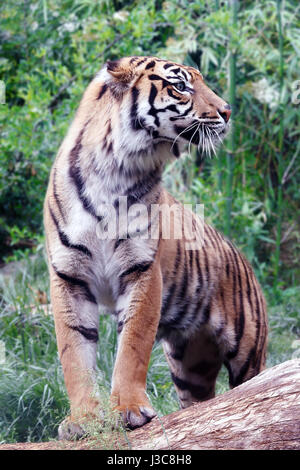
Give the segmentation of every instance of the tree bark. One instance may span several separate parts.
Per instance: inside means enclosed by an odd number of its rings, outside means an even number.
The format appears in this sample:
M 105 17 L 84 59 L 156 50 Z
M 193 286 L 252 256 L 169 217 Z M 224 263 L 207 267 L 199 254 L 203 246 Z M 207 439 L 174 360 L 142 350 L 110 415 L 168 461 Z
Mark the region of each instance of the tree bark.
M 294 359 L 266 370 L 247 382 L 207 402 L 203 402 L 181 411 L 173 413 L 161 419 L 162 426 L 158 421 L 129 436 L 134 449 L 260 449 L 300 449 L 300 359 Z
M 186 409 L 175 412 L 162 418 L 156 418 L 149 424 L 132 432 L 127 433 L 127 447 L 135 450 L 148 449 L 154 450 L 165 449 L 177 450 L 226 449 L 262 449 L 267 450 L 300 449 L 300 359 L 293 359 L 266 370 L 247 382 L 209 401 L 196 404 Z M 63 442 L 58 443 L 22 444 L 8 444 L 0 446 L 0 449 L 46 449 L 63 448 Z M 83 442 L 76 444 L 72 443 L 72 448 L 87 448 Z M 70 448 L 70 444 L 66 444 L 66 448 Z

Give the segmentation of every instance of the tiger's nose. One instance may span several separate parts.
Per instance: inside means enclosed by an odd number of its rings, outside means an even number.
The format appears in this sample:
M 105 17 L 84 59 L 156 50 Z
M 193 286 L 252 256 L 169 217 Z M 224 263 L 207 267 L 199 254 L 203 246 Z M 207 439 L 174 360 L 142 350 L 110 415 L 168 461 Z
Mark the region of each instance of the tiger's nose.
M 222 118 L 223 118 L 226 123 L 228 122 L 231 115 L 231 106 L 228 104 L 226 104 L 222 109 L 218 109 L 218 112 Z

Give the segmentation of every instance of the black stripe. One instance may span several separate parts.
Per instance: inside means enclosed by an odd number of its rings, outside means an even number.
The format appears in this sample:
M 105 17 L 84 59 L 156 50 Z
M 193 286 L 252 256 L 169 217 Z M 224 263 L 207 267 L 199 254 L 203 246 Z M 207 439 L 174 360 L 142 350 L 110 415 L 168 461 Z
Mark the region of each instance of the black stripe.
M 53 179 L 53 195 L 59 211 L 61 216 L 64 223 L 66 223 L 66 220 L 64 212 L 62 205 L 62 203 L 58 195 L 57 190 L 56 182 L 57 170 L 58 169 L 54 168 Z
M 77 250 L 92 258 L 92 254 L 88 248 L 84 245 L 80 244 L 72 244 L 69 239 L 67 235 L 60 229 L 58 221 L 55 216 L 49 204 L 48 205 L 48 206 L 50 213 L 52 219 L 57 229 L 57 230 L 61 243 L 68 248 Z
M 226 276 L 228 278 L 229 278 L 230 272 L 230 265 L 227 254 L 226 249 L 224 249 L 225 264 Z
M 175 64 L 169 63 L 166 64 L 162 67 L 165 69 L 167 69 L 173 66 Z
M 141 64 L 148 60 L 148 57 L 146 57 L 140 60 L 140 61 L 136 63 L 136 67 L 140 66 Z
M 261 361 L 266 359 L 265 358 L 265 352 L 263 355 L 262 352 L 265 348 L 267 337 L 267 332 L 266 311 L 266 307 L 264 298 L 261 290 L 259 286 L 258 286 L 260 294 L 261 308 L 261 310 L 259 314 L 259 319 L 257 319 L 257 325 L 259 325 L 259 331 L 257 336 L 261 339 L 261 344 L 259 347 L 257 341 L 256 347 L 259 352 L 257 353 L 259 357 L 259 364 L 256 365 L 256 367 L 260 367 Z M 262 319 L 263 321 L 261 324 L 261 313 L 263 317 Z
M 190 259 L 189 259 L 190 275 L 190 282 L 192 281 L 193 277 L 193 268 L 194 250 L 189 250 L 189 255 Z
M 203 287 L 203 277 L 199 259 L 200 253 L 197 249 L 196 258 L 197 276 L 198 280 L 196 290 L 194 296 L 199 296 L 199 298 L 195 305 L 191 315 L 189 315 L 188 322 L 192 325 L 193 325 L 197 317 L 198 313 L 199 312 L 204 299 L 202 294 L 201 292 Z
M 174 74 L 178 74 L 181 70 L 178 66 L 177 68 L 171 70 L 170 72 L 173 72 Z
M 207 284 L 207 288 L 209 286 L 210 276 L 209 264 L 208 259 L 207 253 L 205 248 L 203 246 L 202 250 L 204 255 L 205 265 L 205 271 Z
M 140 274 L 146 272 L 151 266 L 153 262 L 151 261 L 152 262 L 143 263 L 139 263 L 132 266 L 121 274 L 120 277 L 122 278 L 129 275 L 134 273 L 139 275 Z
M 243 257 L 239 252 L 238 254 L 240 259 L 243 265 L 244 271 L 246 275 L 247 293 L 248 303 L 251 310 L 251 318 L 253 319 L 254 316 L 253 307 L 251 296 L 251 288 L 249 278 L 248 269 L 245 261 Z
M 177 275 L 177 270 L 179 266 L 181 259 L 181 245 L 179 240 L 177 240 L 177 250 L 174 265 L 173 271 L 173 275 Z
M 99 221 L 101 221 L 103 217 L 97 215 L 93 206 L 92 205 L 90 200 L 84 195 L 85 185 L 82 177 L 78 160 L 79 155 L 82 148 L 82 139 L 84 132 L 86 126 L 88 125 L 89 121 L 88 121 L 81 130 L 78 136 L 75 144 L 70 153 L 70 161 L 69 174 L 72 179 L 73 180 L 77 190 L 78 196 L 85 210 L 93 216 Z
M 164 109 L 169 110 L 178 114 L 179 112 L 176 106 L 176 105 L 173 104 L 168 106 Z
M 155 99 L 157 95 L 157 89 L 156 87 L 152 82 L 149 96 L 149 99 L 148 100 L 150 105 L 153 106 Z
M 173 88 L 169 87 L 168 86 L 167 91 L 168 95 L 173 98 L 179 101 L 181 101 L 182 97 L 182 95 L 180 95 L 180 96 L 173 93 Z M 174 120 L 174 118 L 171 118 L 171 120 Z M 177 118 L 179 117 L 175 118 L 175 119 L 179 119 Z
M 162 317 L 166 314 L 170 307 L 171 306 L 174 295 L 177 285 L 176 279 L 175 282 L 173 282 L 169 288 L 168 292 L 163 302 L 161 312 L 161 317 Z M 177 271 L 180 264 L 181 258 L 181 247 L 180 242 L 181 241 L 177 240 L 177 248 L 176 255 L 173 268 L 173 276 L 176 277 L 177 275 Z
M 97 302 L 94 296 L 91 292 L 90 290 L 87 282 L 80 279 L 69 276 L 62 272 L 58 271 L 54 265 L 52 265 L 54 270 L 58 277 L 59 277 L 73 286 L 77 286 L 82 288 L 84 292 L 84 294 L 87 300 L 91 302 L 96 304 Z
M 255 358 L 256 353 L 256 349 L 257 348 L 253 347 L 248 354 L 247 358 L 242 367 L 241 367 L 238 375 L 234 377 L 234 381 L 233 386 L 237 386 L 244 382 L 244 378 L 249 369 L 250 364 L 253 359 L 254 358 Z M 248 376 L 247 379 L 248 380 L 253 377 Z
M 259 325 L 259 330 L 257 330 L 257 337 L 259 341 L 260 338 L 260 345 L 258 345 L 258 341 L 257 341 L 256 346 L 256 354 L 255 361 L 253 358 L 252 364 L 253 362 L 253 367 L 257 374 L 261 369 L 261 365 L 263 361 L 265 364 L 266 356 L 266 352 L 267 330 L 267 325 L 265 321 L 264 323 Z
M 125 194 L 128 198 L 127 200 L 128 206 L 137 202 L 141 201 L 141 199 L 153 189 L 161 180 L 161 174 L 157 170 L 153 170 L 147 177 L 135 183 L 129 188 L 127 189 Z
M 196 257 L 197 274 L 198 280 L 198 285 L 196 290 L 199 294 L 199 292 L 203 285 L 203 278 L 202 271 L 201 269 L 199 255 L 200 257 L 200 252 L 201 251 L 197 250 Z
M 159 76 L 155 74 L 150 74 L 148 78 L 152 81 L 156 81 L 161 80 L 162 82 L 162 86 L 163 88 L 167 87 L 170 83 L 162 77 Z
M 196 290 L 194 294 L 196 296 L 200 296 L 194 307 L 192 312 L 187 319 L 187 322 L 191 325 L 196 321 L 199 311 L 204 304 L 204 308 L 200 320 L 199 325 L 207 323 L 209 319 L 210 315 L 211 307 L 210 303 L 212 297 L 208 296 L 209 292 L 209 285 L 210 277 L 209 264 L 207 254 L 205 249 L 203 247 L 202 251 L 204 255 L 205 263 L 206 285 L 206 291 L 203 290 L 204 284 L 203 275 L 200 264 L 199 255 L 200 257 L 200 252 L 198 252 L 198 257 L 196 254 L 196 259 L 197 273 L 198 281 Z
M 232 253 L 228 252 L 228 257 L 232 263 L 232 271 L 231 269 L 232 275 L 232 293 L 233 309 L 233 313 L 237 314 L 237 308 L 235 292 L 236 294 L 236 274 L 233 261 L 232 260 L 231 254 Z M 229 351 L 226 356 L 229 360 L 233 358 L 237 355 L 238 350 L 238 346 L 236 343 L 234 349 Z M 236 330 L 235 332 L 235 341 L 236 339 Z M 229 270 L 229 262 L 227 265 Z M 235 327 L 236 329 L 236 324 Z
M 211 309 L 211 305 L 209 301 L 208 303 L 205 307 L 203 312 L 203 316 L 201 320 L 201 325 L 206 324 L 208 321 L 210 317 Z
M 132 98 L 131 111 L 130 109 L 131 125 L 132 129 L 137 130 L 142 130 L 143 128 L 140 123 L 138 117 L 138 106 L 137 101 L 138 103 L 139 92 L 138 88 L 134 87 L 133 87 L 131 91 Z
M 212 227 L 210 225 L 209 227 L 211 234 L 212 238 L 216 244 L 217 248 L 217 250 L 218 248 L 220 252 L 221 251 L 220 247 L 220 243 L 222 244 L 222 242 L 220 242 L 218 235 L 217 231 Z
M 185 117 L 193 108 L 193 103 L 192 101 L 191 105 L 184 113 L 180 114 L 179 115 L 174 117 L 170 117 L 171 122 L 172 121 L 180 119 L 183 117 Z M 188 104 L 186 103 L 178 103 L 178 105 L 184 104 Z
M 189 303 L 189 300 L 187 296 L 188 283 L 188 279 L 189 275 L 188 276 L 187 257 L 185 250 L 184 252 L 184 270 L 183 275 L 181 281 L 181 286 L 179 291 L 176 296 L 176 306 L 178 306 L 178 309 L 174 317 L 164 323 L 165 326 L 173 328 L 180 328 L 182 324 L 182 320 L 187 312 L 187 307 Z
M 224 259 L 225 255 L 224 248 L 224 240 L 220 234 L 217 230 L 213 229 L 214 230 L 214 234 L 219 250 L 221 256 L 222 264 L 222 268 L 224 265 Z
M 145 69 L 146 70 L 147 70 L 155 66 L 156 62 L 154 61 L 149 62 L 146 66 Z
M 107 90 L 108 89 L 108 85 L 106 84 L 104 84 L 101 89 L 98 95 L 97 100 L 100 100 Z
M 98 332 L 96 328 L 87 328 L 81 325 L 79 326 L 71 326 L 70 328 L 74 330 L 79 332 L 81 334 L 88 340 L 96 343 L 97 342 L 99 338 L 98 336 Z
M 237 253 L 233 245 L 232 246 L 231 244 L 234 257 L 237 270 L 238 283 L 239 287 L 239 299 L 240 303 L 239 314 L 237 317 L 238 333 L 237 338 L 238 346 L 243 335 L 245 323 L 244 299 L 243 292 L 241 274 L 239 262 L 237 255 Z
M 185 249 L 184 252 L 184 270 L 183 275 L 181 281 L 181 287 L 178 295 L 179 299 L 179 303 L 181 300 L 185 300 L 187 290 L 188 286 L 188 278 L 189 276 L 187 262 L 187 255 Z
M 176 288 L 176 282 L 175 282 L 173 283 L 172 283 L 168 291 L 167 295 L 163 301 L 161 311 L 161 317 L 164 318 L 162 317 L 166 314 L 170 307 Z M 164 322 L 160 323 L 163 324 L 163 323 Z
M 158 124 L 159 126 L 159 121 L 156 115 L 159 111 L 154 106 L 154 102 L 157 95 L 157 89 L 156 87 L 152 82 L 149 96 L 148 101 L 151 107 L 150 111 L 147 113 L 154 116 L 155 118 L 155 124 L 157 120 L 158 122 L 157 126 Z
M 155 74 L 151 74 L 150 76 L 149 74 L 149 80 L 153 80 L 155 81 L 160 80 L 164 80 L 164 78 Z
M 211 233 L 209 229 L 209 226 L 207 225 L 205 225 L 205 232 L 204 236 L 208 236 L 207 237 L 215 250 L 216 250 L 216 246 L 212 238 Z
M 203 276 L 200 264 L 199 255 L 200 257 L 200 251 L 198 256 L 196 256 L 196 260 L 198 279 L 198 283 L 197 288 L 195 294 L 200 296 L 198 301 L 195 306 L 192 314 L 189 320 L 192 325 L 196 320 L 198 313 L 203 305 L 205 305 L 198 325 L 201 325 L 207 323 L 209 319 L 211 310 L 211 298 L 209 295 L 209 283 L 210 277 L 209 264 L 207 254 L 205 249 L 203 248 L 204 257 L 205 261 L 206 285 L 206 291 L 203 291 Z M 201 296 L 200 294 L 202 290 L 203 294 Z
M 182 68 L 181 71 L 181 72 L 184 76 L 187 81 L 188 81 L 188 77 L 186 73 Z
M 229 256 L 233 255 L 233 271 L 232 270 L 233 278 L 233 298 L 234 312 L 236 316 L 235 319 L 235 341 L 236 343 L 234 349 L 228 352 L 226 356 L 229 359 L 233 359 L 238 353 L 239 349 L 240 341 L 243 335 L 244 330 L 245 318 L 244 314 L 243 297 L 241 283 L 240 271 L 236 257 L 235 250 L 232 245 L 228 241 L 229 247 L 230 245 L 232 250 Z M 238 280 L 239 288 L 240 310 L 237 309 L 236 294 L 236 287 L 237 281 Z
M 260 310 L 258 296 L 256 282 L 256 280 L 253 274 L 253 280 L 252 278 L 253 284 L 253 288 L 255 300 L 256 308 L 255 306 L 256 320 L 256 348 L 258 351 L 258 341 L 262 336 L 263 334 L 261 330 L 262 324 L 261 325 Z M 259 362 L 259 358 L 261 355 L 261 351 L 257 352 L 257 359 Z M 265 341 L 263 338 L 262 343 L 262 345 L 260 349 L 262 350 L 264 346 Z
M 178 158 L 180 155 L 178 144 L 176 143 L 174 144 L 173 142 L 172 146 L 172 150 L 175 157 Z
M 174 383 L 180 390 L 189 390 L 193 397 L 194 397 L 200 400 L 204 398 L 209 394 L 210 390 L 208 387 L 204 387 L 203 385 L 197 385 L 189 382 L 178 377 L 172 373 L 171 372 L 171 376 Z
M 107 149 L 107 153 L 112 153 L 113 149 L 113 144 L 111 141 Z

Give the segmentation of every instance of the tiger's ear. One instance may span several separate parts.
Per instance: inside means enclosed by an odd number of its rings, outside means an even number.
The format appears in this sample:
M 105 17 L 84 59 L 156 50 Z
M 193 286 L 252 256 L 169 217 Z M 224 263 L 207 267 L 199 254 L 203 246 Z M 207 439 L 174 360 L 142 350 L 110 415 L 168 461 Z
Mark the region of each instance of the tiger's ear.
M 125 63 L 121 60 L 116 60 L 118 61 L 107 61 L 106 66 L 107 64 L 107 70 L 112 76 L 112 77 L 123 84 L 128 84 L 133 78 L 135 74 L 134 73 L 134 68 L 127 63 Z

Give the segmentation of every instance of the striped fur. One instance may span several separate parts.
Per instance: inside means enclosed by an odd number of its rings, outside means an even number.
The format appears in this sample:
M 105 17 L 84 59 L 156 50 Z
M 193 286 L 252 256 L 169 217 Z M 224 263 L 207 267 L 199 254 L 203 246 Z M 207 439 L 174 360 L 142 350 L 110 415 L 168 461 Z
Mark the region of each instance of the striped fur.
M 218 232 L 191 213 L 162 188 L 161 177 L 165 164 L 173 157 L 179 157 L 185 143 L 195 144 L 204 151 L 211 151 L 226 134 L 231 108 L 206 86 L 200 73 L 192 68 L 151 57 L 131 57 L 107 63 L 87 88 L 74 120 L 59 151 L 51 173 L 44 209 L 52 300 L 58 347 L 71 407 L 71 415 L 60 428 L 60 437 L 67 438 L 80 434 L 80 423 L 83 416 L 101 417 L 101 404 L 95 386 L 96 352 L 98 337 L 99 307 L 117 318 L 118 348 L 113 374 L 111 395 L 113 406 L 122 413 L 126 425 L 130 428 L 140 427 L 155 416 L 145 392 L 148 363 L 155 338 L 162 341 L 174 384 L 182 407 L 213 397 L 216 378 L 222 364 L 228 368 L 230 385 L 234 387 L 254 376 L 264 368 L 267 331 L 266 308 L 261 290 L 249 264 L 236 248 Z M 204 233 L 204 241 L 191 250 L 186 249 L 186 236 L 178 239 L 175 232 L 186 215 L 190 215 L 195 235 Z M 113 236 L 103 240 L 98 231 L 113 222 L 114 210 L 117 214 L 117 233 Z M 171 232 L 165 238 L 161 208 L 175 208 L 170 211 Z M 140 218 L 135 211 L 137 207 L 149 214 L 154 206 L 158 209 L 153 219 Z M 129 224 L 133 227 L 139 220 L 138 236 L 124 237 Z M 128 220 L 124 225 L 118 213 L 125 201 Z

